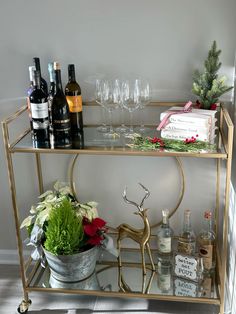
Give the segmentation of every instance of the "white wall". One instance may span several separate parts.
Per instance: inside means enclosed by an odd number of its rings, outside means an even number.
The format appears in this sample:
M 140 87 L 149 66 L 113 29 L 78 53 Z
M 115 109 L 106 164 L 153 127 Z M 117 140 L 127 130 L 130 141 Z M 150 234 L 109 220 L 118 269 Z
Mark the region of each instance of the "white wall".
M 78 70 L 78 79 L 82 87 L 83 97 L 87 100 L 93 99 L 93 78 L 104 75 L 115 76 L 140 74 L 147 77 L 152 84 L 155 100 L 187 100 L 191 98 L 192 71 L 201 65 L 214 38 L 222 50 L 221 59 L 223 64 L 222 73 L 228 74 L 230 84 L 232 80 L 236 39 L 235 35 L 236 19 L 236 0 L 145 0 L 100 0 L 96 1 L 88 0 L 40 0 L 9 0 L 0 2 L 0 115 L 1 119 L 19 107 L 23 101 L 17 99 L 25 95 L 28 84 L 28 67 L 33 56 L 40 56 L 43 75 L 47 78 L 47 61 L 56 60 L 61 62 L 64 82 L 66 78 L 66 67 L 68 63 L 75 63 Z M 152 220 L 160 218 L 160 208 L 173 206 L 178 195 L 179 177 L 173 160 L 168 159 L 115 157 L 98 157 L 86 156 L 81 158 L 79 174 L 79 189 L 82 200 L 93 199 L 100 201 L 100 211 L 110 223 L 115 225 L 122 220 L 132 221 L 132 209 L 124 205 L 121 196 L 124 186 L 128 184 L 131 197 L 140 197 L 140 191 L 137 186 L 137 182 L 141 181 L 151 189 L 151 197 L 147 202 Z M 195 228 L 199 227 L 199 213 L 214 206 L 214 163 L 207 160 L 193 160 L 183 160 L 187 178 L 187 190 L 181 209 L 188 207 L 193 210 Z M 15 248 L 15 233 L 12 218 L 10 195 L 8 190 L 6 166 L 2 143 L 1 147 L 0 176 L 1 183 L 0 198 L 0 249 L 2 256 L 10 250 Z M 36 201 L 37 193 L 37 182 L 34 178 L 34 161 L 31 156 L 18 156 L 15 163 L 18 192 L 18 199 L 22 216 L 25 216 L 31 203 Z M 66 174 L 64 167 L 68 161 L 68 157 L 45 156 L 44 171 L 47 175 L 46 188 L 56 179 L 66 180 Z M 98 111 L 93 110 L 84 113 L 86 122 L 97 119 Z M 171 222 L 177 231 L 181 225 L 182 216 L 179 212 Z M 28 121 L 20 123 L 27 125 Z

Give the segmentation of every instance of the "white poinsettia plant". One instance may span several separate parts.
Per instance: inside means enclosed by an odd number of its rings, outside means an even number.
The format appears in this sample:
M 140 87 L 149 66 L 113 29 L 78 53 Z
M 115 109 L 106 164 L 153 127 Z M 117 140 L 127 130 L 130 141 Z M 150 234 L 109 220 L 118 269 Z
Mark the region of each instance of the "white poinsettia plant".
M 48 222 L 51 216 L 50 213 L 54 210 L 66 199 L 70 201 L 77 216 L 81 218 L 83 228 L 85 244 L 94 245 L 99 245 L 103 244 L 106 237 L 105 233 L 107 232 L 106 222 L 102 219 L 98 217 L 97 207 L 98 203 L 91 201 L 83 204 L 76 201 L 70 187 L 64 183 L 57 181 L 54 185 L 54 190 L 49 190 L 39 196 L 40 202 L 36 205 L 31 206 L 30 215 L 24 219 L 21 225 L 21 228 L 26 228 L 30 237 L 26 241 L 27 245 L 33 245 L 35 248 L 31 255 L 34 260 L 42 258 L 42 245 L 45 239 L 45 232 L 47 229 Z
M 77 216 L 86 217 L 90 221 L 98 217 L 98 213 L 97 208 L 98 203 L 93 201 L 88 202 L 84 204 L 76 202 L 71 189 L 66 183 L 61 182 L 57 181 L 54 185 L 54 190 L 48 190 L 44 193 L 39 196 L 40 202 L 36 206 L 32 204 L 30 211 L 30 215 L 24 219 L 21 225 L 21 228 L 27 228 L 30 234 L 34 225 L 41 227 L 48 221 L 51 210 L 58 204 L 66 197 L 69 197 L 74 204 Z

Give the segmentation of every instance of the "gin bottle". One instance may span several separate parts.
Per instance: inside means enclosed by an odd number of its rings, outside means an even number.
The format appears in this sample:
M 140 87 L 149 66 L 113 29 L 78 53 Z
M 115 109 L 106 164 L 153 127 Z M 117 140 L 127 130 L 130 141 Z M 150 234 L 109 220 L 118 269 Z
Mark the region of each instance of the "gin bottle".
M 182 253 L 188 255 L 193 255 L 195 254 L 196 242 L 196 238 L 193 230 L 191 224 L 191 220 L 190 215 L 191 217 L 191 211 L 187 209 L 187 210 L 184 211 L 184 219 L 183 228 L 181 233 L 178 239 L 178 244 L 177 249 L 179 253 Z
M 161 226 L 157 229 L 157 249 L 159 254 L 171 254 L 172 250 L 172 246 L 173 232 L 169 225 L 169 211 L 168 209 L 164 209 L 163 211 L 162 209 L 162 222 Z
M 215 266 L 215 234 L 212 228 L 212 214 L 209 210 L 204 213 L 204 229 L 200 232 L 198 237 L 197 240 L 199 256 L 203 258 L 203 262 L 204 270 L 208 271 L 214 268 Z

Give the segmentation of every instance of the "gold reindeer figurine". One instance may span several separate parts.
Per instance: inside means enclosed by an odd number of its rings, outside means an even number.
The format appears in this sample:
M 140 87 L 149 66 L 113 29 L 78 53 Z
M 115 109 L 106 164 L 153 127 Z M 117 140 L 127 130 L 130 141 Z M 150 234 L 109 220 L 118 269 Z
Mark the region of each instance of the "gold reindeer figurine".
M 121 246 L 121 241 L 125 238 L 129 238 L 131 239 L 140 245 L 141 256 L 142 258 L 142 263 L 143 275 L 146 275 L 145 248 L 146 249 L 151 263 L 152 271 L 154 271 L 155 267 L 153 261 L 149 243 L 151 232 L 149 221 L 147 215 L 147 207 L 145 210 L 143 207 L 144 201 L 149 197 L 150 193 L 148 189 L 144 187 L 140 182 L 139 185 L 145 190 L 145 195 L 139 205 L 133 201 L 127 199 L 126 194 L 126 187 L 123 194 L 123 198 L 126 203 L 131 204 L 138 208 L 138 212 L 133 213 L 138 215 L 142 218 L 144 225 L 143 229 L 138 229 L 131 226 L 127 224 L 122 224 L 117 227 L 118 233 L 117 244 L 117 248 L 119 252 L 118 261 L 118 265 L 121 269 L 122 264 L 120 252 Z

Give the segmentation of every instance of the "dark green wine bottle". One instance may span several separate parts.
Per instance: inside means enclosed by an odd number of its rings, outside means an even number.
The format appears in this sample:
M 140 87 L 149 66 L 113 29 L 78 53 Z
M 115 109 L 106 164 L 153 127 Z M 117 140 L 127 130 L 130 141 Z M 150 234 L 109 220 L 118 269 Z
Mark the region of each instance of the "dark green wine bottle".
M 71 135 L 71 131 L 70 116 L 69 107 L 65 96 L 62 88 L 61 77 L 61 73 L 60 66 L 58 62 L 54 62 L 55 78 L 55 94 L 53 97 L 51 109 L 52 121 L 52 128 L 54 148 L 72 148 Z

